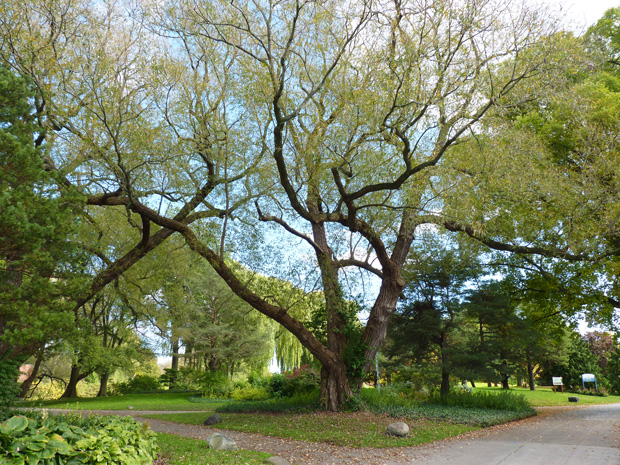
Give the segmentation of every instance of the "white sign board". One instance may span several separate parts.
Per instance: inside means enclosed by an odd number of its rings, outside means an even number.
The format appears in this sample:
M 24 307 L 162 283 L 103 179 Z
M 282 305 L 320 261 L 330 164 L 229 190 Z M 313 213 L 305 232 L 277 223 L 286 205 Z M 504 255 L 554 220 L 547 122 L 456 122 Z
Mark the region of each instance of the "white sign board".
M 563 377 L 552 377 L 552 382 L 554 386 L 559 386 L 563 385 L 562 378 Z
M 595 382 L 596 380 L 595 375 L 593 374 L 583 374 L 581 375 L 583 383 L 584 382 Z

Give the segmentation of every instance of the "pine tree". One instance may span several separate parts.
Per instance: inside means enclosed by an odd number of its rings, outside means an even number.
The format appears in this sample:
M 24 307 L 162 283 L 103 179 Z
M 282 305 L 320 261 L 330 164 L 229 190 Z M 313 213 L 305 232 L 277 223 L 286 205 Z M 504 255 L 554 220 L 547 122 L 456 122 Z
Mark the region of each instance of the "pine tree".
M 35 143 L 43 140 L 41 129 L 36 126 L 31 104 L 35 93 L 26 80 L 0 66 L 0 360 L 24 359 L 42 349 L 71 326 L 73 318 L 71 296 L 79 282 L 80 256 L 75 247 L 68 240 L 75 228 L 74 217 L 79 204 L 77 197 L 60 192 L 52 171 L 46 170 L 44 164 L 45 146 Z

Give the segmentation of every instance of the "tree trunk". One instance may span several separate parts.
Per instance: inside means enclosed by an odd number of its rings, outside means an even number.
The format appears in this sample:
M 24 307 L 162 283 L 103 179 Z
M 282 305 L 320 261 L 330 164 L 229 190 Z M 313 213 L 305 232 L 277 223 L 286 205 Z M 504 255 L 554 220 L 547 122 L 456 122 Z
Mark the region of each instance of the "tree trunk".
M 175 337 L 173 337 L 171 341 L 171 348 L 172 352 L 171 357 L 172 355 L 171 368 L 173 370 L 178 371 L 179 367 L 179 350 L 180 346 L 179 343 L 179 339 Z
M 31 372 L 27 379 L 23 381 L 20 387 L 20 391 L 19 398 L 25 398 L 30 390 L 31 387 L 38 374 L 39 369 L 43 359 L 43 355 L 41 352 L 37 357 L 35 363 Z
M 535 385 L 534 376 L 534 372 L 533 365 L 530 358 L 528 357 L 527 363 L 528 377 L 529 385 L 529 389 L 533 391 L 536 389 Z
M 342 363 L 328 368 L 324 365 L 321 370 L 321 388 L 320 395 L 321 403 L 325 406 L 326 410 L 335 412 L 343 410 L 347 403 L 353 395 L 350 382 L 346 373 L 346 367 Z
M 443 367 L 442 366 L 441 382 L 440 391 L 440 395 L 443 399 L 444 398 L 448 396 L 450 391 L 450 387 L 449 372 Z
M 193 363 L 193 352 L 194 342 L 192 341 L 184 341 L 185 343 L 185 348 L 184 363 L 183 365 L 188 367 L 190 368 L 194 368 Z
M 107 396 L 107 386 L 110 374 L 106 372 L 100 375 L 100 385 L 97 397 L 103 397 Z
M 176 337 L 172 337 L 171 340 L 172 361 L 171 362 L 171 376 L 169 382 L 169 389 L 173 389 L 176 385 L 178 368 L 179 368 L 179 358 L 178 354 L 179 350 L 179 339 Z
M 502 374 L 502 378 L 501 381 L 502 385 L 502 389 L 509 389 L 509 375 L 507 374 Z
M 68 383 L 64 392 L 61 396 L 61 398 L 73 398 L 78 397 L 77 390 L 77 385 L 79 381 L 84 378 L 80 378 L 80 367 L 77 365 L 72 365 L 71 370 L 70 378 Z

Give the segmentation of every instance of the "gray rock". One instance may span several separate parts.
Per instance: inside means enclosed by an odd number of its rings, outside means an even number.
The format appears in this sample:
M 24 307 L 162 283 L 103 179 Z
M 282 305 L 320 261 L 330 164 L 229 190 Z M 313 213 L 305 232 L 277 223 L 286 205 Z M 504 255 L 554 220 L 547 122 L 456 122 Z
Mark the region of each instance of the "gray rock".
M 207 441 L 209 448 L 217 450 L 238 450 L 238 447 L 235 441 L 229 437 L 224 435 L 220 433 L 215 433 L 208 437 Z
M 408 435 L 409 433 L 409 428 L 407 424 L 403 422 L 395 422 L 388 425 L 387 432 L 388 434 L 400 437 L 404 437 Z
M 568 400 L 570 402 L 578 402 L 579 400 L 579 398 L 577 397 L 569 397 Z
M 207 418 L 203 424 L 206 426 L 208 426 L 217 424 L 222 423 L 223 420 L 219 415 L 215 414 Z
M 128 410 L 133 410 L 136 408 L 132 406 L 128 406 L 127 409 Z
M 276 456 L 272 456 L 272 457 L 267 458 L 264 463 L 266 464 L 275 465 L 291 465 L 291 463 L 287 460 L 281 457 Z

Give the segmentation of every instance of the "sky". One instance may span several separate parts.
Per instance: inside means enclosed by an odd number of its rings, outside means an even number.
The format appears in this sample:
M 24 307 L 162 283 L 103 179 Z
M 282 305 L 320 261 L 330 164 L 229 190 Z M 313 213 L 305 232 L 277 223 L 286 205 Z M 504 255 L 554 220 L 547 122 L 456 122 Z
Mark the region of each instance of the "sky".
M 607 9 L 620 6 L 620 0 L 568 0 L 558 1 L 555 0 L 551 1 L 542 1 L 542 5 L 560 5 L 563 11 L 576 22 L 576 31 L 581 27 L 584 29 L 596 22 L 604 13 Z

